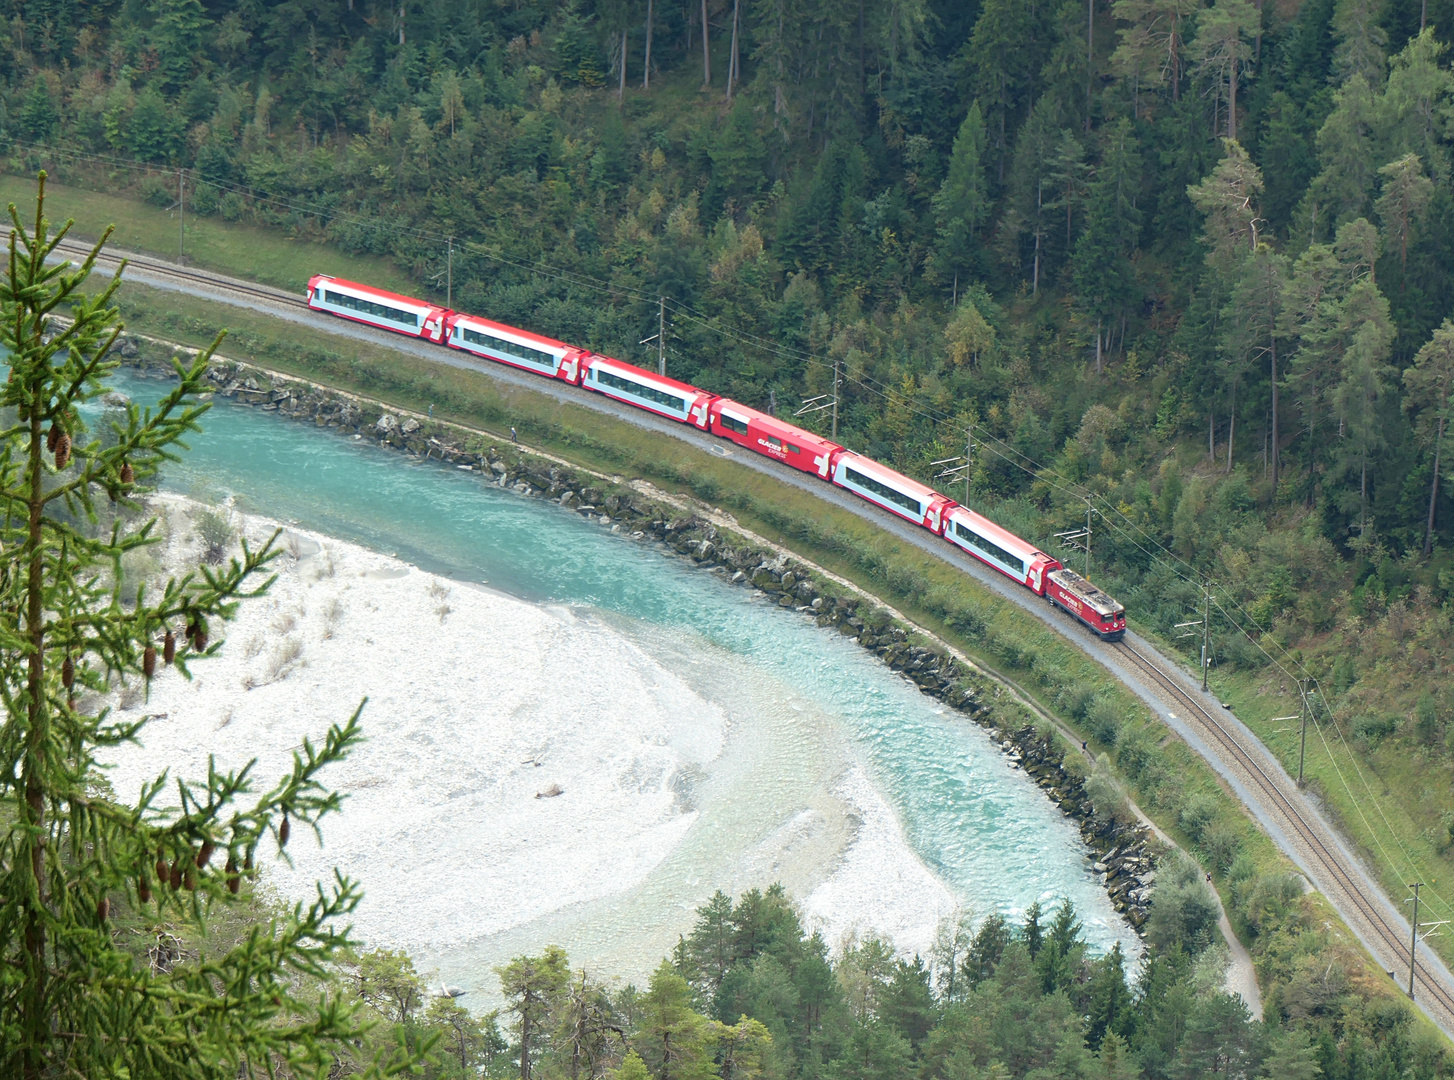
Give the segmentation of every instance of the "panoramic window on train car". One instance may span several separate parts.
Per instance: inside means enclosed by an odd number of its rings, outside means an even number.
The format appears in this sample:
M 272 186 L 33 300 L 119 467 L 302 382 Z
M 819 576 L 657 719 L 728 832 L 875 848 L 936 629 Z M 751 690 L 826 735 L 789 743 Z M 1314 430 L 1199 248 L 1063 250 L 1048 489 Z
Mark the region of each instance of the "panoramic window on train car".
M 461 333 L 465 341 L 526 361 L 553 367 L 556 361 L 555 357 L 550 353 L 534 349 L 488 335 L 467 327 L 461 327 Z
M 595 374 L 598 383 L 642 399 L 654 402 L 676 411 L 684 411 L 686 406 L 685 399 L 672 395 L 653 387 L 620 377 L 614 373 L 597 367 Z
M 801 453 L 800 448 L 796 445 L 784 443 L 782 446 L 785 451 L 792 454 L 797 454 Z
M 748 435 L 748 424 L 724 412 L 719 414 L 719 421 L 722 427 L 738 434 L 744 435 Z
M 347 294 L 324 289 L 324 298 L 326 302 L 352 310 L 382 318 L 405 325 L 417 327 L 419 318 L 413 313 Z
M 919 500 L 903 493 L 873 478 L 848 467 L 845 470 L 847 478 L 852 482 L 878 495 L 886 500 L 904 508 L 918 515 L 923 513 Z
M 780 450 L 783 449 L 783 443 L 778 437 L 769 436 L 766 441 L 772 447 Z
M 986 554 L 1000 561 L 1021 575 L 1025 574 L 1025 564 L 1023 560 L 1013 555 L 973 530 L 956 521 L 954 527 L 956 535 Z

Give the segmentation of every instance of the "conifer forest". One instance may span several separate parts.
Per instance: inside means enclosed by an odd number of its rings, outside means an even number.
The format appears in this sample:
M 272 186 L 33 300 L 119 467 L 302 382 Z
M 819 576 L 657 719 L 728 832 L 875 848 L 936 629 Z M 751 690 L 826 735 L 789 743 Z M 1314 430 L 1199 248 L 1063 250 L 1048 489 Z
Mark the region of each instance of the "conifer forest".
M 1415 823 L 1431 865 L 1454 867 L 1454 432 L 1454 0 L 6 0 L 0 27 L 0 148 L 12 173 L 51 167 L 64 182 L 171 207 L 185 169 L 186 211 L 389 260 L 438 302 L 655 368 L 660 326 L 669 375 L 782 416 L 837 395 L 838 406 L 796 420 L 932 485 L 941 462 L 969 452 L 971 468 L 951 494 L 1068 561 L 1053 536 L 1093 519 L 1095 576 L 1145 629 L 1171 640 L 1216 583 L 1215 665 L 1255 686 L 1290 655 L 1316 673 L 1352 751 Z M 1196 867 L 1167 870 L 1142 961 L 1088 955 L 1071 907 L 945 926 L 935 956 L 906 960 L 871 938 L 836 956 L 776 891 L 715 898 L 647 986 L 623 988 L 572 969 L 564 953 L 522 958 L 500 972 L 507 1007 L 482 1019 L 427 994 L 406 956 L 375 952 L 355 970 L 356 997 L 405 1040 L 434 1039 L 429 1075 L 652 1080 L 1198 1078 L 1385 1080 L 1454 1076 L 1446 1046 L 1327 940 L 1294 882 L 1238 872 L 1238 850 L 1181 810 L 1198 855 L 1230 880 L 1234 922 L 1252 938 L 1265 999 L 1261 1022 L 1219 987 L 1215 906 Z M 1102 742 L 1133 777 L 1143 767 L 1110 718 Z M 1141 793 L 1175 788 L 1175 777 L 1141 776 Z M 1090 698 L 1058 704 L 1097 725 Z

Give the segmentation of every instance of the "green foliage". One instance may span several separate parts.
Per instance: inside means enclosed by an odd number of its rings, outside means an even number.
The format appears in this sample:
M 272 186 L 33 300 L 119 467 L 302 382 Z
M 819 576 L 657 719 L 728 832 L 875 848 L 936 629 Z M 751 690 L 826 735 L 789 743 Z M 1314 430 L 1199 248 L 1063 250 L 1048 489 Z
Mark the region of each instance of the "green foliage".
M 110 922 L 112 910 L 155 911 L 157 917 L 205 927 L 210 914 L 236 904 L 260 854 L 286 845 L 291 822 L 314 828 L 340 803 L 319 781 L 320 770 L 344 757 L 360 738 L 358 716 L 329 730 L 320 746 L 305 739 L 289 774 L 256 795 L 250 767 L 178 779 L 179 806 L 164 801 L 165 774 L 146 786 L 134 804 L 97 791 L 92 782 L 104 750 L 138 738 L 151 718 L 120 724 L 78 702 L 78 694 L 144 682 L 153 671 L 160 632 L 186 628 L 176 663 L 183 672 L 208 654 L 209 624 L 231 618 L 239 601 L 267 588 L 256 580 L 274 552 L 247 546 L 226 566 L 172 578 L 153 594 L 143 588 L 123 607 L 122 586 L 105 571 L 156 542 L 154 520 L 117 517 L 107 533 L 96 528 L 98 495 L 135 509 L 136 492 L 200 425 L 208 352 L 176 372 L 179 382 L 153 410 L 112 409 L 107 439 L 86 431 L 78 407 L 103 395 L 119 325 L 112 299 L 120 277 L 89 298 L 81 292 L 106 238 L 80 263 L 46 261 L 67 230 L 53 231 L 45 217 L 43 173 L 30 226 L 11 205 L 10 269 L 0 283 L 4 346 L 11 363 L 2 403 L 10 422 L 0 435 L 0 500 L 6 507 L 2 606 L 13 615 L 0 635 L 0 674 L 7 704 L 0 740 L 11 766 L 0 780 L 5 825 L 0 837 L 0 936 L 6 960 L 0 1004 L 0 1061 L 5 1075 L 233 1076 L 277 1063 L 299 1071 L 317 1070 L 363 1031 L 359 1016 L 329 989 L 313 993 L 350 942 L 334 925 L 356 906 L 360 893 L 341 876 L 316 899 L 254 926 L 237 945 L 204 944 L 197 959 L 160 970 L 123 947 Z M 69 302 L 74 321 L 60 330 L 51 312 Z

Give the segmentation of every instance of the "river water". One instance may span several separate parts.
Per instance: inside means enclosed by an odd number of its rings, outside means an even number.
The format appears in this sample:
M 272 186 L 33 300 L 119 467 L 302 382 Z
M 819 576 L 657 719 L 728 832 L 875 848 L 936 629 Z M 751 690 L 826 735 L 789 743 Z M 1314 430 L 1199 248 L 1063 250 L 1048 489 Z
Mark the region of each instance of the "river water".
M 690 926 L 693 911 L 717 888 L 732 892 L 781 880 L 824 926 L 891 933 L 906 950 L 926 949 L 934 931 L 925 903 L 946 915 L 956 906 L 981 916 L 995 910 L 1015 919 L 1033 902 L 1074 901 L 1097 953 L 1119 940 L 1132 955 L 1140 949 L 1096 883 L 1076 829 L 977 727 L 917 690 L 848 640 L 645 544 L 616 535 L 556 506 L 485 486 L 479 475 L 421 462 L 219 399 L 182 463 L 166 467 L 162 487 L 180 493 L 235 497 L 240 508 L 360 545 L 461 582 L 480 583 L 544 608 L 568 608 L 619 636 L 679 678 L 728 722 L 724 748 L 701 773 L 685 777 L 696 816 L 669 854 L 629 888 L 474 936 L 461 929 L 462 948 L 418 943 L 421 965 L 488 998 L 491 966 L 554 941 L 569 948 L 574 962 L 632 979 L 646 975 Z M 161 396 L 162 384 L 119 376 L 115 386 L 141 404 Z M 508 672 L 512 641 L 479 640 L 479 657 Z

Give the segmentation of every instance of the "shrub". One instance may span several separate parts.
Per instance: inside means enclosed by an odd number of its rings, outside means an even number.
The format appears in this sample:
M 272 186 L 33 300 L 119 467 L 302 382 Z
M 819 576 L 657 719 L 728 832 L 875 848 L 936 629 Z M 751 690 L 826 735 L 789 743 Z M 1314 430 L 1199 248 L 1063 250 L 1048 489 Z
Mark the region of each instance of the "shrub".
M 1183 853 L 1177 851 L 1160 863 L 1158 880 L 1153 893 L 1150 913 L 1145 927 L 1147 941 L 1158 948 L 1169 949 L 1179 945 L 1190 951 L 1196 951 L 1210 941 L 1219 916 L 1219 906 L 1199 867 Z
M 1096 740 L 1107 746 L 1114 746 L 1118 738 L 1121 719 L 1120 710 L 1114 702 L 1108 699 L 1098 697 L 1091 704 L 1087 712 L 1086 718 L 1091 733 Z
M 238 534 L 237 524 L 231 513 L 225 510 L 203 509 L 195 516 L 195 526 L 198 537 L 202 540 L 204 561 L 214 565 L 222 562 Z
M 1193 843 L 1199 843 L 1207 827 L 1213 822 L 1217 814 L 1217 801 L 1211 796 L 1201 792 L 1187 797 L 1179 818 L 1179 824 L 1183 831 Z
M 1375 747 L 1386 737 L 1393 734 L 1397 727 L 1397 718 L 1371 714 L 1364 714 L 1355 718 L 1353 724 L 1353 732 L 1355 739 L 1370 749 Z

